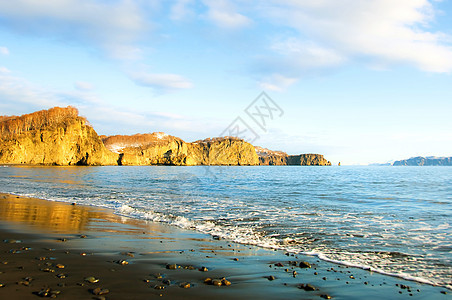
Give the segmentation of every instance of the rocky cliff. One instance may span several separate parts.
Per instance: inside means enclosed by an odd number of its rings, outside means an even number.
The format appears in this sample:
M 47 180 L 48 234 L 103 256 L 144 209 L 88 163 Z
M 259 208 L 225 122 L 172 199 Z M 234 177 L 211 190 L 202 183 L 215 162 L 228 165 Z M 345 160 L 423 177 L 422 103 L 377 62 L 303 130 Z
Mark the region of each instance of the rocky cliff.
M 279 151 L 274 151 L 264 148 L 256 146 L 255 149 L 259 157 L 259 165 L 292 165 L 315 166 L 331 166 L 331 162 L 326 160 L 323 155 L 317 154 L 311 154 L 289 155 L 285 152 Z
M 322 155 L 314 154 L 304 154 L 292 156 L 280 151 L 273 151 L 260 147 L 256 147 L 241 139 L 233 137 L 210 138 L 189 143 L 179 138 L 160 132 L 149 134 L 139 134 L 128 136 L 121 135 L 109 136 L 98 136 L 85 118 L 79 116 L 77 108 L 71 107 L 62 108 L 56 107 L 48 110 L 44 110 L 21 116 L 0 116 L 0 164 L 31 164 L 54 165 L 176 165 L 180 166 L 205 165 L 332 165 Z
M 78 116 L 78 112 L 76 108 L 70 107 L 62 108 L 56 107 L 48 110 L 44 110 L 18 117 L 14 116 L 0 118 L 0 164 L 32 164 L 55 165 L 105 165 L 116 164 L 117 155 L 107 150 L 95 131 L 88 123 L 85 118 Z
M 299 155 L 292 155 L 288 156 L 288 159 L 287 164 L 290 165 L 294 165 L 313 166 L 331 166 L 331 162 L 325 159 L 323 155 L 317 154 L 301 154 Z
M 255 146 L 255 150 L 259 158 L 259 165 L 287 165 L 287 162 L 288 154 L 284 152 L 280 151 L 274 151 L 264 148 L 257 146 Z
M 414 157 L 409 159 L 396 161 L 393 164 L 393 166 L 452 166 L 452 157 Z
M 115 136 L 103 137 L 103 142 L 109 150 L 117 152 L 119 155 L 118 163 L 122 165 L 228 165 L 257 165 L 259 161 L 252 145 L 240 139 L 230 137 L 200 140 L 192 143 L 188 143 L 179 138 L 168 135 L 160 132 L 149 134 L 140 134 L 129 136 Z
M 255 151 L 254 146 L 247 142 L 241 139 L 233 137 L 219 137 L 219 138 L 200 140 L 192 143 L 189 152 L 196 163 L 202 165 L 258 165 L 259 161 L 258 156 Z

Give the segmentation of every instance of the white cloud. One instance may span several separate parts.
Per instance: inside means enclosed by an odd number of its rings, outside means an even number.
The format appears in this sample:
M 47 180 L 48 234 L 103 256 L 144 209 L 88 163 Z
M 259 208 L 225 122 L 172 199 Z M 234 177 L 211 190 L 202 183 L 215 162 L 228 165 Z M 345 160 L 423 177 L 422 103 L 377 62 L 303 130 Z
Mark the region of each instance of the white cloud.
M 0 54 L 5 55 L 9 55 L 9 49 L 7 47 L 1 46 L 0 47 Z
M 90 91 L 94 89 L 94 87 L 91 83 L 87 82 L 80 81 L 76 82 L 74 84 L 75 89 L 82 91 Z
M 427 26 L 434 18 L 434 8 L 428 0 L 400 0 L 396 1 L 386 0 L 362 1 L 346 0 L 342 1 L 330 0 L 317 1 L 299 0 L 282 0 L 272 5 L 270 9 L 265 10 L 268 16 L 273 18 L 273 22 L 283 23 L 297 30 L 301 36 L 307 36 L 323 48 L 333 50 L 346 58 L 361 57 L 368 57 L 372 63 L 403 64 L 410 64 L 424 71 L 444 73 L 452 71 L 452 48 L 449 42 L 451 38 L 440 32 L 429 32 Z
M 335 66 L 343 63 L 345 59 L 341 54 L 332 49 L 322 47 L 310 41 L 301 41 L 295 38 L 291 38 L 274 43 L 271 47 L 272 50 L 288 59 L 291 64 L 296 64 L 300 68 L 313 68 Z
M 179 75 L 175 74 L 166 74 L 138 73 L 134 73 L 130 75 L 131 79 L 138 84 L 160 90 L 188 89 L 193 87 L 193 85 L 190 81 Z
M 0 112 L 10 114 L 19 115 L 56 106 L 64 107 L 70 105 L 77 107 L 81 115 L 86 117 L 94 127 L 99 134 L 105 133 L 112 134 L 129 134 L 139 132 L 146 132 L 159 131 L 170 128 L 177 128 L 179 123 L 184 122 L 185 126 L 183 129 L 190 128 L 190 123 L 194 120 L 187 120 L 182 116 L 175 114 L 156 113 L 128 107 L 120 107 L 112 105 L 104 101 L 95 94 L 88 91 L 65 91 L 43 88 L 22 78 L 6 74 L 0 73 Z
M 270 76 L 268 76 L 262 79 L 260 85 L 263 90 L 281 91 L 285 89 L 296 82 L 299 79 L 297 78 L 286 77 L 280 74 L 273 74 Z
M 139 47 L 137 47 L 133 45 L 125 45 L 112 43 L 105 45 L 107 49 L 109 49 L 110 56 L 116 59 L 134 61 L 139 60 L 143 58 L 143 50 Z
M 194 0 L 177 0 L 175 4 L 171 7 L 170 16 L 171 20 L 181 20 L 194 15 L 194 10 L 190 7 L 194 4 Z
M 244 15 L 237 12 L 235 6 L 232 1 L 222 0 L 203 0 L 204 4 L 208 7 L 208 11 L 206 17 L 220 27 L 229 29 L 233 29 L 245 27 L 251 24 L 253 22 L 249 18 Z
M 0 67 L 0 75 L 1 73 L 6 74 L 11 72 L 8 68 L 4 67 Z
M 319 74 L 325 72 L 342 65 L 348 60 L 343 54 L 331 49 L 322 47 L 311 41 L 303 41 L 292 37 L 286 39 L 274 41 L 270 46 L 271 54 L 269 55 L 260 57 L 255 65 L 256 70 L 260 76 L 259 81 L 261 88 L 267 90 L 282 91 L 295 83 L 302 78 Z
M 99 0 L 80 1 L 76 0 L 59 0 L 47 1 L 25 0 L 17 0 L 13 1 L 0 1 L 0 16 L 2 20 L 2 26 L 18 32 L 43 36 L 48 36 L 71 41 L 88 42 L 106 49 L 110 54 L 115 55 L 117 51 L 122 52 L 121 48 L 127 47 L 136 42 L 149 28 L 149 23 L 143 13 L 144 9 L 139 5 L 139 1 L 124 0 L 108 2 Z
M 0 93 L 1 105 L 5 111 L 13 111 L 15 114 L 18 109 L 30 108 L 28 112 L 41 109 L 45 107 L 61 106 L 62 103 L 55 94 L 37 86 L 21 78 L 10 75 L 9 70 L 6 72 L 0 72 Z M 17 113 L 25 113 L 28 111 L 20 111 Z

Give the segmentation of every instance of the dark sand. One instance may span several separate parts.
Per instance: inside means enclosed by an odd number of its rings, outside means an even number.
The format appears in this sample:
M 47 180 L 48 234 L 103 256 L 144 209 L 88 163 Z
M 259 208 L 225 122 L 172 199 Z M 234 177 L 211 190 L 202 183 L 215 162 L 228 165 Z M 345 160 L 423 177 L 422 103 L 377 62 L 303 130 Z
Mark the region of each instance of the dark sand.
M 56 298 L 67 299 L 146 299 L 157 297 L 177 299 L 321 299 L 330 296 L 334 299 L 451 299 L 451 291 L 445 289 L 382 275 L 363 270 L 320 261 L 316 257 L 287 255 L 283 252 L 270 250 L 218 240 L 206 235 L 158 223 L 136 220 L 115 215 L 110 210 L 0 194 L 0 286 L 0 299 L 37 299 L 41 290 L 60 291 Z M 203 283 L 207 277 L 215 279 L 224 277 L 231 282 L 231 286 L 216 286 Z M 109 289 L 108 293 L 100 296 L 93 294 L 96 288 Z M 300 288 L 300 284 L 312 284 L 317 290 L 309 291 Z M 301 268 L 297 265 L 303 260 L 311 264 L 312 268 Z M 84 279 L 91 276 L 100 280 L 96 283 L 89 283 Z M 177 264 L 177 269 L 167 269 L 169 264 Z M 128 264 L 118 264 L 122 260 L 126 260 Z M 297 266 L 290 265 L 289 261 L 296 262 Z M 182 288 L 187 283 L 191 284 L 189 288 Z M 199 271 L 204 266 L 209 271 Z M 293 270 L 299 274 L 293 277 Z

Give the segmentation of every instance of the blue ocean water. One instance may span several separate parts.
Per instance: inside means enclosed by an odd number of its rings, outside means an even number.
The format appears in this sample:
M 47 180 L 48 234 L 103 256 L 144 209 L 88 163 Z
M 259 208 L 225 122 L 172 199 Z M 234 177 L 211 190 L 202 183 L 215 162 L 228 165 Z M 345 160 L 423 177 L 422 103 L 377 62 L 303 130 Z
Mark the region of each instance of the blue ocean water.
M 227 167 L 208 166 L 186 167 L 151 166 L 129 167 L 0 167 L 0 192 L 31 196 L 57 201 L 63 201 L 112 208 L 116 213 L 132 217 L 168 223 L 180 227 L 192 229 L 234 241 L 293 252 L 315 255 L 322 259 L 375 270 L 374 271 L 452 288 L 452 167 L 299 167 L 293 166 Z

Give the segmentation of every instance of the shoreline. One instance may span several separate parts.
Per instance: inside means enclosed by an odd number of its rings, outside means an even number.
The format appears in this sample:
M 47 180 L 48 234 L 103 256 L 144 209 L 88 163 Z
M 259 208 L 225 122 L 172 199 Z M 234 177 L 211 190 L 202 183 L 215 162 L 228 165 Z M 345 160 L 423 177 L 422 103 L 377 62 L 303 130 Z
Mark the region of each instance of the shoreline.
M 450 296 L 446 288 L 432 286 L 320 260 L 315 256 L 297 255 L 215 239 L 208 235 L 164 224 L 134 219 L 113 214 L 112 210 L 97 207 L 50 201 L 0 193 L 0 263 L 0 297 L 19 297 L 23 299 L 34 299 L 39 292 L 48 288 L 62 292 L 56 296 L 68 299 L 104 298 L 111 299 L 142 299 L 146 297 L 159 296 L 171 299 L 210 299 L 216 297 L 227 299 L 261 298 L 266 299 L 285 299 L 293 297 L 304 299 L 319 299 L 331 297 L 335 299 L 378 299 L 382 298 L 401 299 L 409 298 L 422 299 L 446 299 Z M 207 277 L 214 279 L 226 278 L 232 284 L 228 286 L 215 286 L 203 283 Z M 109 294 L 95 295 L 96 288 L 109 289 Z M 99 278 L 99 283 L 88 283 L 83 280 L 92 276 Z M 307 261 L 312 268 L 299 268 L 301 261 Z M 314 286 L 316 290 L 311 292 L 307 284 Z M 63 269 L 58 269 L 57 264 L 65 265 Z M 63 274 L 65 278 L 58 278 L 58 274 Z M 190 283 L 189 289 L 185 283 Z

